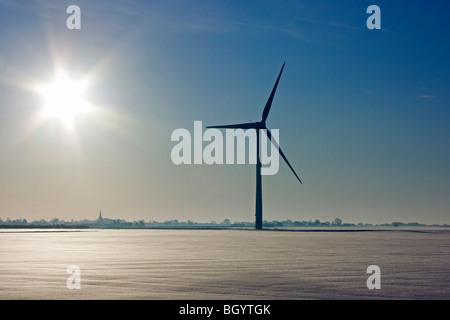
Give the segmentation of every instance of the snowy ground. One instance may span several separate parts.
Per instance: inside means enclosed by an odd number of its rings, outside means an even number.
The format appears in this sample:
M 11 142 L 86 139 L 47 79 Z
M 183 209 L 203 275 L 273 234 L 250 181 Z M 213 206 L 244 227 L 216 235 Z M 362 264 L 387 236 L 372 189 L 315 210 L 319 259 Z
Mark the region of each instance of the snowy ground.
M 8 229 L 0 230 L 0 299 L 253 299 L 450 299 L 450 228 L 398 228 L 358 232 L 346 232 L 340 229 L 321 232 L 305 231 L 203 230 L 16 230 Z M 369 290 L 365 284 L 369 275 L 366 271 L 369 265 L 378 265 L 381 270 L 381 290 Z M 70 264 L 80 267 L 81 289 L 67 289 L 67 268 Z

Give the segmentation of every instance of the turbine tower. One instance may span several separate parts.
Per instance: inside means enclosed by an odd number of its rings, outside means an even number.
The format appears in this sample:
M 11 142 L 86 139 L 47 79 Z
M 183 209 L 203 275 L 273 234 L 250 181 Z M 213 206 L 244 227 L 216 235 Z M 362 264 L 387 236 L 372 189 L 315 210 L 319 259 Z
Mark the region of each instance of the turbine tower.
M 277 141 L 273 138 L 271 133 L 266 126 L 266 121 L 269 114 L 276 90 L 284 68 L 285 64 L 284 62 L 275 84 L 263 111 L 262 118 L 259 122 L 237 124 L 213 126 L 207 126 L 207 128 L 228 129 L 255 129 L 257 138 L 257 152 L 256 175 L 256 193 L 255 216 L 255 229 L 260 230 L 263 228 L 263 221 L 262 214 L 263 210 L 262 201 L 262 185 L 260 153 L 260 130 L 266 130 L 268 137 L 277 149 L 284 160 L 298 180 L 302 185 L 302 182 L 282 151 L 279 147 Z

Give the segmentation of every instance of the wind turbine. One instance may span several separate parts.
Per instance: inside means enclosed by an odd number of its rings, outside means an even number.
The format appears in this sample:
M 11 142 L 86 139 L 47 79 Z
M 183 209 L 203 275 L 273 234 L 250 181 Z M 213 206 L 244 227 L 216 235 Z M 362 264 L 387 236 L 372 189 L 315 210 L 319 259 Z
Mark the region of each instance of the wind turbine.
M 273 140 L 271 132 L 266 128 L 266 121 L 269 114 L 275 93 L 281 76 L 285 65 L 285 62 L 284 62 L 275 84 L 263 111 L 262 117 L 261 121 L 257 122 L 237 124 L 213 126 L 207 126 L 207 128 L 228 129 L 255 129 L 257 134 L 257 148 L 256 179 L 256 195 L 255 218 L 255 229 L 260 230 L 263 228 L 262 210 L 262 185 L 261 172 L 260 149 L 260 130 L 266 130 L 268 137 L 277 149 L 284 160 L 298 180 L 302 185 L 302 182 L 282 151 L 279 147 L 277 142 L 274 138 Z

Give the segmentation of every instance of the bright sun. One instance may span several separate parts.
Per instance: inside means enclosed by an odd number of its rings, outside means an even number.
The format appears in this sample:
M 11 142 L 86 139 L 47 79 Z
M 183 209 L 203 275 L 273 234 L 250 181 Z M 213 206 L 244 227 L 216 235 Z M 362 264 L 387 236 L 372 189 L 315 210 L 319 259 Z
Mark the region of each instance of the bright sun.
M 66 75 L 61 73 L 62 74 L 57 75 L 54 82 L 50 84 L 42 86 L 39 93 L 44 97 L 45 101 L 43 112 L 43 116 L 47 119 L 54 118 L 58 119 L 66 125 L 71 125 L 78 115 L 88 112 L 91 108 L 85 97 L 86 83 L 82 81 L 75 81 Z

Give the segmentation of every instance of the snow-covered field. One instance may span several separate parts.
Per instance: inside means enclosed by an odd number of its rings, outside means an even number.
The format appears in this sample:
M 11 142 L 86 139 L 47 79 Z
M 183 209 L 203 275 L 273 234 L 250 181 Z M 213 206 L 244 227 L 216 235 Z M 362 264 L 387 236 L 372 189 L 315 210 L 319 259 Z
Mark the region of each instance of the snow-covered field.
M 341 229 L 322 231 L 293 231 L 211 230 L 21 230 L 6 229 L 0 230 L 0 299 L 258 299 L 450 299 L 450 228 L 398 228 L 394 229 L 373 229 L 376 231 L 348 232 Z M 368 290 L 366 283 L 369 276 L 366 272 L 369 265 L 378 265 L 381 270 L 381 290 Z M 80 268 L 80 289 L 68 289 L 66 268 L 74 264 Z

